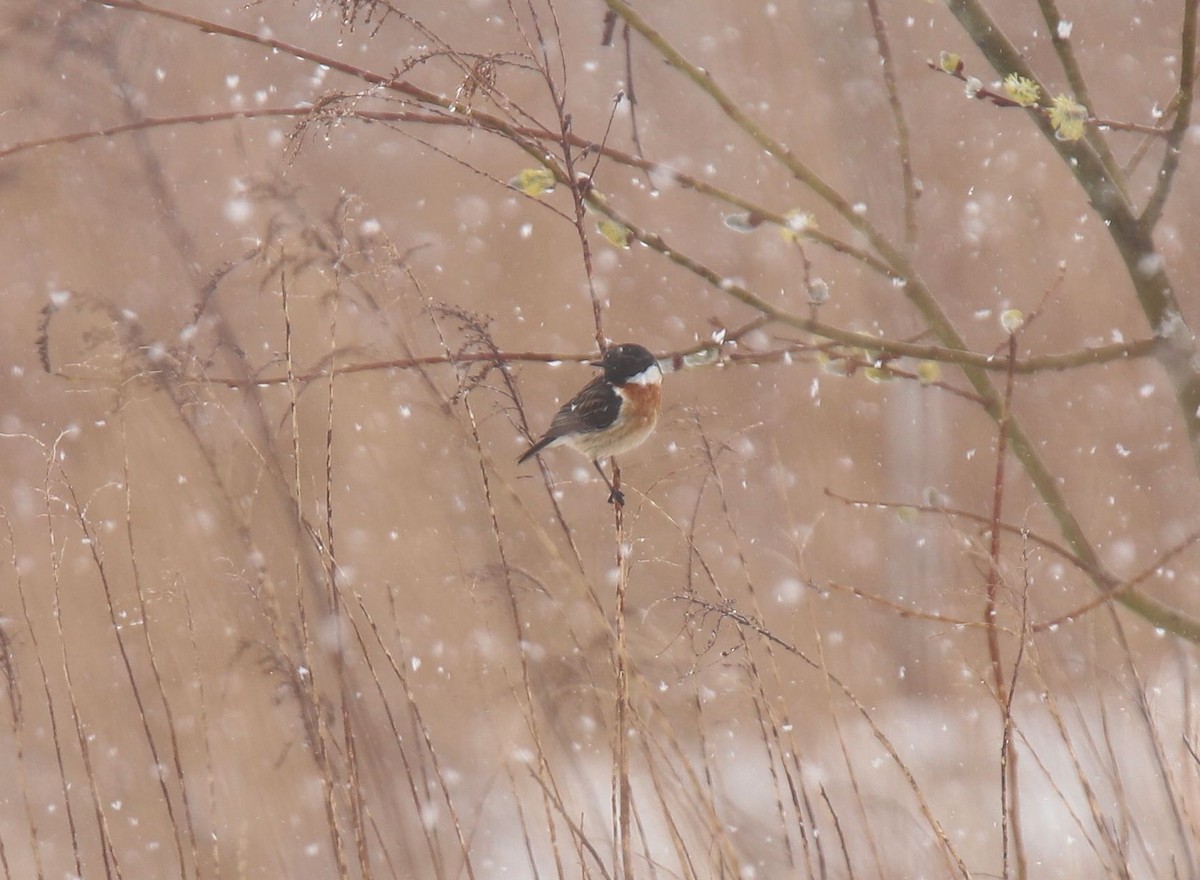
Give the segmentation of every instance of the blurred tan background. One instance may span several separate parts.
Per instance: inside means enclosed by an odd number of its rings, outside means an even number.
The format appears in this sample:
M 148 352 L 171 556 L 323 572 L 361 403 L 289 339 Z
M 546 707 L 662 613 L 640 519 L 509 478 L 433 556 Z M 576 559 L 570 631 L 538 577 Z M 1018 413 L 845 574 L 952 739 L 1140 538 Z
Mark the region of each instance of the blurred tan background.
M 0 837 L 7 876 L 460 877 L 549 876 L 614 876 L 611 809 L 615 554 L 612 512 L 587 461 L 565 449 L 544 455 L 553 483 L 514 462 L 525 441 L 501 372 L 466 366 L 383 367 L 304 381 L 324 367 L 442 355 L 471 335 L 446 306 L 480 316 L 500 351 L 595 356 L 595 331 L 581 249 L 564 188 L 535 201 L 503 186 L 532 160 L 499 137 L 458 127 L 337 120 L 300 131 L 292 117 L 153 126 L 0 158 L 4 316 L 0 397 L 5 537 L 0 608 L 8 699 L 0 732 Z M 773 325 L 739 340 L 737 361 L 668 375 L 660 429 L 626 460 L 629 632 L 637 736 L 632 738 L 640 876 L 879 876 L 954 875 L 953 851 L 978 876 L 1001 875 L 1000 725 L 981 628 L 983 605 L 986 539 L 970 521 L 851 506 L 838 498 L 948 506 L 990 516 L 997 430 L 977 405 L 933 387 L 828 374 L 814 356 L 753 360 L 803 336 Z M 916 265 L 974 348 L 999 351 L 1001 310 L 1045 308 L 1020 338 L 1022 353 L 1043 354 L 1150 336 L 1109 237 L 1058 159 L 1022 113 L 964 99 L 961 84 L 925 65 L 950 49 L 987 83 L 995 79 L 940 3 L 883 3 L 921 191 Z M 1195 648 L 1107 606 L 1027 639 L 1014 700 L 1025 846 L 1033 877 L 1120 876 L 1118 852 L 1137 876 L 1188 876 L 1196 870 Z M 355 78 L 190 24 L 85 2 L 9 0 L 0 16 L 0 148 L 154 118 L 280 107 L 363 90 L 356 108 L 403 109 Z M 641 10 L 666 37 L 897 242 L 903 206 L 895 139 L 866 4 L 645 3 Z M 1014 405 L 1107 565 L 1124 578 L 1141 573 L 1196 529 L 1196 471 L 1168 383 L 1150 358 L 1018 379 Z M 355 8 L 353 27 L 332 4 L 194 2 L 172 8 L 454 96 L 463 74 L 437 48 L 501 55 L 496 88 L 545 125 L 554 109 L 529 60 L 530 8 L 486 1 Z M 777 210 L 812 210 L 823 230 L 847 237 L 837 219 L 636 36 L 632 54 L 644 155 Z M 731 209 L 606 159 L 595 184 L 637 223 L 779 306 L 808 314 L 798 251 L 770 227 L 739 235 L 722 222 Z M 594 233 L 589 241 L 607 336 L 671 354 L 753 319 L 753 312 L 642 246 L 620 251 Z M 1180 4 L 1116 2 L 1062 6 L 1101 116 L 1147 123 L 1178 83 Z M 602 47 L 603 3 L 534 4 L 576 135 L 601 140 L 626 76 L 622 41 Z M 818 315 L 827 323 L 900 340 L 926 329 L 897 288 L 850 259 L 811 244 L 804 251 L 832 294 Z M 1001 605 L 1006 627 L 1052 619 L 1095 598 L 1088 580 L 1060 556 L 1006 534 Z M 1157 241 L 1189 319 L 1195 306 L 1200 188 L 1192 137 Z M 515 387 L 535 431 L 592 374 L 583 365 L 514 361 Z M 1003 29 L 1054 87 L 1067 90 L 1035 8 L 1004 9 Z M 1184 551 L 1142 584 L 1158 600 L 1198 616 L 1196 551 Z M 1061 539 L 1016 463 L 1008 462 L 1004 520 Z M 914 775 L 916 794 L 853 703 L 819 669 L 712 609 L 737 610 L 844 682 Z M 617 108 L 607 143 L 633 152 L 627 102 Z M 1132 178 L 1142 199 L 1162 153 L 1154 146 Z M 1110 133 L 1114 152 L 1126 162 L 1142 136 Z M 1009 675 L 1020 639 L 1003 638 Z M 938 844 L 923 802 L 951 842 Z

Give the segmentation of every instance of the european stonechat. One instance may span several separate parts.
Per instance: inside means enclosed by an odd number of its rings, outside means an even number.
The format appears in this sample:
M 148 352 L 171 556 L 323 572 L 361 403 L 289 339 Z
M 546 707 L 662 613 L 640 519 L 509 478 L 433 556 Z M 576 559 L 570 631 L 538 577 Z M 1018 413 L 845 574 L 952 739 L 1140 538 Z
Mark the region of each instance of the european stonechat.
M 604 370 L 556 413 L 548 430 L 518 458 L 518 463 L 525 462 L 544 449 L 563 444 L 569 445 L 588 456 L 610 490 L 609 503 L 624 504 L 623 494 L 611 483 L 598 460 L 623 453 L 641 444 L 654 429 L 661 406 L 662 369 L 652 353 L 641 345 L 626 343 L 609 348 L 601 361 L 590 363 Z

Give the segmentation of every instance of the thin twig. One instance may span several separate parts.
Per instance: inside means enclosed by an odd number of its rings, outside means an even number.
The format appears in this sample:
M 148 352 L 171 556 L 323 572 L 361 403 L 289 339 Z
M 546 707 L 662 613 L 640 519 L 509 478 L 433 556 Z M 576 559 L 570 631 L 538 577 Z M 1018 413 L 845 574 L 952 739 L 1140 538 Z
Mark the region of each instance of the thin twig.
M 1167 136 L 1164 156 L 1150 197 L 1139 219 L 1140 224 L 1148 232 L 1154 229 L 1160 220 L 1178 170 L 1183 141 L 1190 127 L 1195 81 L 1197 26 L 1197 11 L 1200 6 L 1200 0 L 1184 0 L 1184 7 L 1181 40 L 1179 103 L 1175 119 Z
M 1117 594 L 1135 590 L 1140 584 L 1159 573 L 1162 568 L 1173 558 L 1200 541 L 1200 531 L 1191 534 L 1162 553 L 1140 572 L 1110 591 L 1095 597 L 1082 605 L 1048 620 L 1033 624 L 1031 629 L 1035 632 L 1051 631 L 1064 624 L 1074 621 L 1091 611 L 1115 600 Z
M 910 133 L 904 113 L 896 80 L 895 67 L 888 40 L 885 20 L 880 12 L 878 0 L 867 0 L 874 34 L 881 62 L 882 74 L 897 135 L 897 144 L 904 195 L 904 237 L 906 249 L 911 253 L 916 242 L 917 232 L 916 203 L 918 194 L 913 172 Z
M 617 571 L 615 620 L 616 718 L 614 729 L 614 758 L 616 839 L 621 863 L 623 880 L 635 879 L 631 833 L 631 818 L 633 810 L 632 787 L 629 758 L 630 722 L 630 703 L 629 658 L 626 605 L 627 601 L 630 561 L 624 527 L 624 504 L 617 502 L 614 506 L 616 558 Z M 614 486 L 619 489 L 619 472 L 614 464 L 613 476 Z
M 1012 836 L 1011 849 L 1017 856 L 1017 877 L 1024 880 L 1026 874 L 1023 856 L 1024 850 L 1019 819 L 1017 757 L 1011 746 L 1012 717 L 1008 709 L 1011 705 L 1004 676 L 997 618 L 997 597 L 1002 582 L 1001 559 L 1002 514 L 1007 453 L 1007 424 L 1011 411 L 1015 374 L 1010 368 L 1006 376 L 1003 410 L 997 426 L 997 444 L 995 473 L 992 490 L 992 504 L 984 619 L 986 626 L 986 640 L 995 698 L 1001 710 L 1003 729 L 1000 758 L 1001 835 L 1004 880 L 1010 878 L 1010 832 Z M 1017 348 L 1017 334 L 1013 330 L 1008 336 L 1008 359 L 1010 363 L 1015 359 Z

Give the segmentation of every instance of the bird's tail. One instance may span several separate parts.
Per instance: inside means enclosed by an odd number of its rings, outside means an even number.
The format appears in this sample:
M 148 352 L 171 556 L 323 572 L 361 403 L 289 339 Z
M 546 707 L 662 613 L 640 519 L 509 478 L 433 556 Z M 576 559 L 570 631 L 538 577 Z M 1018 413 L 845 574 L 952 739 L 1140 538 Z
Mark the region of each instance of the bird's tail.
M 518 464 L 523 464 L 549 445 L 556 437 L 545 436 L 532 445 L 516 459 Z

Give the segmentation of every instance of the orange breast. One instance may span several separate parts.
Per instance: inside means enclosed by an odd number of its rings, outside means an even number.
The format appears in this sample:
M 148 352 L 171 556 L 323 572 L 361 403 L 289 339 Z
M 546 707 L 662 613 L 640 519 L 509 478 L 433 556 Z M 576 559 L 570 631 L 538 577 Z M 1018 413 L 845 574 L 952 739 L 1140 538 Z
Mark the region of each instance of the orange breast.
M 661 384 L 637 385 L 629 384 L 619 389 L 619 393 L 624 397 L 627 402 L 625 408 L 639 425 L 653 426 L 661 409 Z

